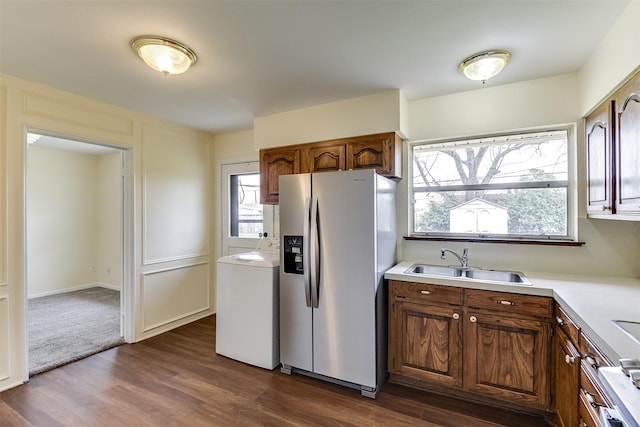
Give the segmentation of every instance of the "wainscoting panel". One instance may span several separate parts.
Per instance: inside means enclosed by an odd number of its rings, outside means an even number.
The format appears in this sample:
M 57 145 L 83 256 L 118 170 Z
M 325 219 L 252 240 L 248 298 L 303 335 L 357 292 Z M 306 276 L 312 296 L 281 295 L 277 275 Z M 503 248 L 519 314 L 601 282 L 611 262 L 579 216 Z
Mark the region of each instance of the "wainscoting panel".
M 145 265 L 209 255 L 210 190 L 208 142 L 190 133 L 155 127 L 143 126 L 143 198 L 142 202 L 143 218 L 143 261 Z
M 7 284 L 7 248 L 8 245 L 6 232 L 7 226 L 7 209 L 6 211 L 7 189 L 6 185 L 7 179 L 7 168 L 5 168 L 7 155 L 6 146 L 6 132 L 0 132 L 0 165 L 4 165 L 0 169 L 0 289 Z M 6 86 L 0 86 L 0 129 L 6 129 L 6 90 Z M 0 342 L 0 346 L 5 344 Z
M 81 126 L 85 128 L 103 131 L 129 137 L 133 135 L 134 124 L 132 119 L 124 116 L 115 115 L 96 110 L 92 110 L 90 106 L 67 103 L 34 93 L 25 92 L 24 97 L 24 113 L 30 115 Z
M 203 262 L 184 266 L 159 270 L 143 273 L 141 288 L 141 298 L 143 306 L 143 317 L 142 321 L 143 333 L 167 324 L 210 309 L 210 266 L 208 262 Z
M 10 322 L 9 315 L 9 297 L 0 295 L 0 382 L 8 378 L 9 376 L 9 326 Z

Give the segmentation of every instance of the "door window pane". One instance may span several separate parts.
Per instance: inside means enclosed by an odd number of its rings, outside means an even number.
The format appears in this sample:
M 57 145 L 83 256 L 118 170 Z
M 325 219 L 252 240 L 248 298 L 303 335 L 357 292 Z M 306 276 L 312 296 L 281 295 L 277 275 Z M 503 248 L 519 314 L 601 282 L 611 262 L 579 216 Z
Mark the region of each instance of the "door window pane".
M 253 174 L 244 174 L 232 175 L 229 177 L 230 213 L 230 229 L 229 235 L 233 237 L 242 237 L 255 238 L 260 237 L 263 232 L 263 207 L 260 203 L 260 176 L 257 172 Z

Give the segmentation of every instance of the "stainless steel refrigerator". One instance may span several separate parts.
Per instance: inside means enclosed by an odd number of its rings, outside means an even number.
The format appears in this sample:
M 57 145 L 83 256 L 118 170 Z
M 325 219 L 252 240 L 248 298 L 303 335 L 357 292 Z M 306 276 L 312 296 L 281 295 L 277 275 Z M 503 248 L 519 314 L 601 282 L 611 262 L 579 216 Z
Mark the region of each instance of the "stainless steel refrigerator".
M 375 398 L 387 376 L 387 288 L 383 283 L 383 273 L 396 262 L 396 183 L 377 174 L 372 170 L 349 171 L 280 176 L 279 184 L 281 261 L 280 276 L 280 351 L 283 373 L 300 373 L 360 389 L 363 396 Z

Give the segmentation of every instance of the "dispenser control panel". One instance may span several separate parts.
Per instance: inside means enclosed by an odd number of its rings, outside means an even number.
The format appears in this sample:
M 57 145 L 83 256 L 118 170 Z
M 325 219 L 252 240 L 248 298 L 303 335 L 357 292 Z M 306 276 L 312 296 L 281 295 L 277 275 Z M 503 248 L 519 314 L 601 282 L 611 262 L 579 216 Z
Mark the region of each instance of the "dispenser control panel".
M 286 273 L 299 274 L 303 274 L 303 236 L 284 236 L 284 258 L 283 256 L 284 272 Z

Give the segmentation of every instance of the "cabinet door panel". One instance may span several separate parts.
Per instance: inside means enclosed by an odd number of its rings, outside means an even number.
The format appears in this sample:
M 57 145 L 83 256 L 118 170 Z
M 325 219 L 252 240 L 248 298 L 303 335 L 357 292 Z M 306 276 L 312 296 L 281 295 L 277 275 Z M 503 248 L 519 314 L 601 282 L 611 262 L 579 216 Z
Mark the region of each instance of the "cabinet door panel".
M 605 103 L 595 111 L 587 118 L 585 131 L 586 137 L 587 165 L 587 212 L 595 215 L 613 214 L 612 199 L 613 192 L 612 185 L 611 130 L 610 123 L 611 103 Z
M 547 409 L 549 405 L 549 354 L 550 326 L 548 322 L 527 319 L 511 318 L 479 311 L 468 310 L 464 324 L 465 348 L 465 389 L 485 395 L 511 401 L 541 409 Z
M 278 204 L 279 200 L 279 176 L 284 175 L 300 173 L 300 149 L 284 148 L 286 149 L 273 149 L 261 151 L 261 157 L 260 170 L 261 180 L 260 187 L 261 203 L 266 204 Z
M 302 165 L 302 173 L 309 173 L 333 171 L 345 170 L 345 146 L 343 142 L 342 144 L 329 146 L 324 146 L 321 144 L 315 144 L 305 149 Z
M 617 144 L 616 148 L 617 156 L 617 189 L 616 212 L 621 213 L 640 213 L 640 94 L 632 92 L 619 107 Z
M 391 177 L 401 177 L 401 163 L 402 141 L 394 132 L 350 138 L 346 141 L 346 169 L 367 169 L 374 168 L 379 174 Z
M 554 379 L 554 397 L 555 407 L 561 427 L 569 427 L 577 425 L 578 421 L 578 397 L 580 365 L 580 357 L 579 353 L 568 337 L 562 330 L 556 329 L 553 347 Z
M 395 314 L 401 333 L 397 342 L 395 354 L 391 354 L 391 371 L 398 374 L 450 386 L 461 387 L 461 363 L 462 359 L 460 346 L 461 338 L 461 327 L 459 317 L 459 310 L 453 307 L 420 305 L 400 302 L 395 304 Z

